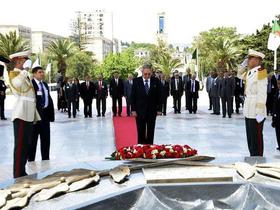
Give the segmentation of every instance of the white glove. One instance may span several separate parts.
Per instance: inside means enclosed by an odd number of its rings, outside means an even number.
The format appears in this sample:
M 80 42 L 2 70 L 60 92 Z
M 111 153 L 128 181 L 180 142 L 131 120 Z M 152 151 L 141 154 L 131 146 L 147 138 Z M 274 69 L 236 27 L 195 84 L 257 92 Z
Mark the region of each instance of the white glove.
M 29 75 L 28 71 L 24 70 L 21 70 L 20 73 L 20 75 L 22 75 L 27 78 Z
M 261 123 L 264 119 L 265 117 L 263 115 L 259 115 L 259 113 L 256 117 L 256 121 L 259 123 Z
M 248 58 L 246 58 L 242 63 L 240 66 L 242 69 L 246 68 L 248 64 Z
M 32 66 L 32 62 L 29 58 L 28 61 L 27 59 L 23 65 L 23 69 L 30 69 Z

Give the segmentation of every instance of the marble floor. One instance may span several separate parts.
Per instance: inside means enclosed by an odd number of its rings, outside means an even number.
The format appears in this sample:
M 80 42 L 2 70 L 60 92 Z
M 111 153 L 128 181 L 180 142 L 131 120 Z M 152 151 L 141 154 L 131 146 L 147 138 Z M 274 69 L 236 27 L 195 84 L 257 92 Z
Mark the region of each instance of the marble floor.
M 198 114 L 190 114 L 186 111 L 182 111 L 182 114 L 173 114 L 172 105 L 172 98 L 169 96 L 168 105 L 168 112 L 167 116 L 158 117 L 156 126 L 155 143 L 160 144 L 174 143 L 183 144 L 187 144 L 197 149 L 199 154 L 204 155 L 210 155 L 221 158 L 226 158 L 243 157 L 248 156 L 248 152 L 246 140 L 244 120 L 242 114 L 238 115 L 234 114 L 232 119 L 210 115 L 210 111 L 208 111 L 208 98 L 206 92 L 201 92 L 198 104 Z M 27 164 L 27 172 L 32 173 L 80 163 L 88 161 L 103 160 L 111 154 L 115 149 L 113 128 L 111 116 L 111 100 L 108 98 L 106 118 L 99 118 L 95 117 L 85 119 L 83 116 L 83 103 L 81 103 L 80 111 L 76 119 L 68 119 L 67 114 L 56 111 L 56 121 L 51 124 L 51 150 L 50 161 L 40 161 L 40 152 L 37 153 L 35 162 Z M 13 96 L 8 96 L 6 102 L 6 115 L 9 121 L 0 121 L 0 182 L 12 178 L 13 146 L 13 127 L 10 121 L 11 111 L 14 101 Z M 276 139 L 274 129 L 270 126 L 271 122 L 271 118 L 269 116 L 265 123 L 264 130 L 264 146 L 265 150 L 264 155 L 267 157 L 280 159 L 280 154 L 276 149 Z M 55 105 L 56 103 L 56 95 L 52 92 Z M 95 105 L 92 107 L 96 116 Z M 182 100 L 184 110 L 184 96 Z M 38 144 L 38 152 L 40 145 Z

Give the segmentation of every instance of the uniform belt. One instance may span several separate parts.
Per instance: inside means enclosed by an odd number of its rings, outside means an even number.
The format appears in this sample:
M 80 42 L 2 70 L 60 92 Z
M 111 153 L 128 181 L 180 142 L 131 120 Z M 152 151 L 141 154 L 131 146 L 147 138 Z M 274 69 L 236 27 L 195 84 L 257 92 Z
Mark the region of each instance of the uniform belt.
M 35 103 L 35 99 L 31 97 L 22 96 L 18 96 L 18 98 L 22 100 L 31 102 Z
M 249 98 L 256 98 L 258 96 L 256 95 L 248 95 L 250 96 L 247 95 L 244 97 Z

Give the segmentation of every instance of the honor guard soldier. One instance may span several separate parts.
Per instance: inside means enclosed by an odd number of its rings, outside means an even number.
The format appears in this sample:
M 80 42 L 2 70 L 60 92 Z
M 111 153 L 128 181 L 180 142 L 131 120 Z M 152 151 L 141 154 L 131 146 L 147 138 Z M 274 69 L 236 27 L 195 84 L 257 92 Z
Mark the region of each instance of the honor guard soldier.
M 264 54 L 253 50 L 249 50 L 248 59 L 245 59 L 238 71 L 238 77 L 243 80 L 244 80 L 246 85 L 245 90 L 245 97 L 243 113 L 245 117 L 246 130 L 248 146 L 249 150 L 251 156 L 263 156 L 263 127 L 267 112 L 266 111 L 267 87 L 267 70 L 263 69 L 261 66 L 262 61 L 265 56 Z
M 14 70 L 9 72 L 9 80 L 11 89 L 16 99 L 15 105 L 12 112 L 12 119 L 14 127 L 14 137 L 15 141 L 14 146 L 14 158 L 13 173 L 15 178 L 27 175 L 25 168 L 28 156 L 28 146 L 32 139 L 32 132 L 33 124 L 37 121 L 41 119 L 36 109 L 36 105 L 35 94 L 34 89 L 30 80 L 28 71 L 24 68 L 27 62 L 30 69 L 31 67 L 31 61 L 27 59 L 31 52 L 27 51 L 23 51 L 25 52 L 20 52 L 10 55 L 11 62 L 14 66 Z

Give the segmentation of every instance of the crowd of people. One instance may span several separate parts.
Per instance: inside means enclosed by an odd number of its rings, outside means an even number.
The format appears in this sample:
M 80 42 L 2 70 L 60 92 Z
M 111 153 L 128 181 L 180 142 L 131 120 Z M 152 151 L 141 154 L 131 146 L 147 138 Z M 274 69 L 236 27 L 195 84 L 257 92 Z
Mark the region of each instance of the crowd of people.
M 121 117 L 123 96 L 126 100 L 126 115 L 136 117 L 138 137 L 138 143 L 153 144 L 156 116 L 167 114 L 167 101 L 169 96 L 173 96 L 173 104 L 174 114 L 180 114 L 182 109 L 181 104 L 182 97 L 185 93 L 185 109 L 191 114 L 197 114 L 197 102 L 201 88 L 200 82 L 196 79 L 196 74 L 192 74 L 189 68 L 184 75 L 175 70 L 171 78 L 167 75 L 152 72 L 152 66 L 147 64 L 142 67 L 142 76 L 138 77 L 129 74 L 126 80 L 121 79 L 119 72 L 115 70 L 110 81 L 106 82 L 101 74 L 97 77 L 97 81 L 92 81 L 90 76 L 85 76 L 84 81 L 80 83 L 78 79 L 65 77 L 60 72 L 56 75 L 57 91 L 57 108 L 62 112 L 67 112 L 69 118 L 75 118 L 79 107 L 80 97 L 84 104 L 84 118 L 93 118 L 92 103 L 96 98 L 97 117 L 105 117 L 106 111 L 106 101 L 109 95 L 112 100 L 112 117 Z M 213 110 L 212 114 L 231 118 L 233 113 L 240 114 L 240 108 L 244 106 L 243 111 L 245 118 L 248 144 L 251 156 L 262 156 L 263 152 L 262 128 L 267 114 L 272 116 L 272 127 L 275 128 L 278 144 L 278 150 L 280 150 L 280 74 L 276 72 L 269 74 L 260 66 L 264 55 L 255 51 L 249 51 L 249 61 L 244 62 L 244 70 L 248 66 L 248 70 L 232 71 L 211 71 L 206 79 L 206 88 L 209 98 L 209 110 Z M 12 119 L 14 126 L 15 143 L 14 154 L 14 177 L 26 175 L 25 168 L 26 161 L 35 161 L 37 142 L 40 135 L 41 141 L 41 154 L 43 160 L 49 160 L 50 142 L 50 122 L 55 121 L 54 108 L 48 84 L 44 82 L 44 71 L 41 66 L 34 66 L 26 68 L 28 61 L 29 52 L 21 52 L 10 55 L 10 60 L 0 57 L 1 62 L 13 62 L 15 68 L 10 73 L 10 87 L 16 96 L 17 102 L 12 113 Z M 6 120 L 4 112 L 4 101 L 6 97 L 6 86 L 4 80 L 0 78 L 0 112 L 1 120 Z M 0 65 L 0 73 L 2 78 L 4 67 Z M 32 69 L 32 79 L 26 69 Z

